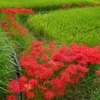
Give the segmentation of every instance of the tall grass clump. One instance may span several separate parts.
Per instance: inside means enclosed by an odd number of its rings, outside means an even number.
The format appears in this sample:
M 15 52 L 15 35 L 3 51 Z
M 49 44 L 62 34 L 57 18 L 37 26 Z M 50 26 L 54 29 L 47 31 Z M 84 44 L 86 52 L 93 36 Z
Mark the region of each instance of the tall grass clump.
M 5 32 L 1 32 L 0 30 L 0 98 L 1 100 L 5 100 L 5 94 L 6 96 L 9 92 L 7 90 L 7 85 L 12 78 L 15 78 L 13 77 L 15 74 L 14 61 L 12 56 L 13 54 L 12 55 L 12 50 L 9 44 L 9 41 L 6 35 L 5 36 Z

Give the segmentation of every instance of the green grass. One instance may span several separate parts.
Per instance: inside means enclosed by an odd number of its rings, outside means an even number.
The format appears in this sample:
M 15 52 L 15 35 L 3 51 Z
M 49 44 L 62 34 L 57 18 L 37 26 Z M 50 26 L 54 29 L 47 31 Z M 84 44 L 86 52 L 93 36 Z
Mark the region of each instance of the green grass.
M 7 88 L 6 90 L 7 84 L 9 83 L 9 79 L 10 80 L 15 76 L 13 76 L 15 72 L 14 63 L 14 61 L 12 57 L 12 50 L 9 44 L 9 42 L 8 38 L 5 34 L 5 33 L 0 31 L 0 99 L 2 100 L 6 100 L 4 99 L 6 95 L 7 96 L 6 94 L 8 93 Z
M 93 66 L 89 66 L 91 67 L 89 72 L 86 74 L 84 79 L 81 79 L 79 83 L 69 87 L 66 91 L 65 99 L 66 98 L 65 100 L 99 100 L 100 96 L 99 94 L 100 92 L 100 79 L 99 81 L 95 72 L 95 69 L 96 71 L 99 67 L 100 69 L 100 66 L 98 65 L 91 65 Z
M 91 100 L 100 100 L 100 94 L 99 96 L 100 92 L 100 85 L 98 89 L 97 87 L 94 92 L 93 90 L 91 93 Z M 100 84 L 100 81 L 99 82 Z
M 93 90 L 91 93 L 91 100 L 100 100 L 100 94 L 99 96 L 100 92 L 100 85 L 98 89 L 97 87 L 94 92 Z M 100 81 L 99 82 L 100 84 Z
M 40 14 L 42 13 L 30 17 L 27 22 L 29 27 L 36 32 L 32 34 L 36 35 L 40 39 L 46 39 L 52 41 L 56 41 L 60 44 L 65 43 L 69 45 L 70 43 L 75 42 L 79 44 L 85 44 L 89 46 L 100 45 L 100 15 L 99 11 L 100 7 L 91 8 L 89 7 L 90 8 L 85 8 L 81 9 L 78 8 L 69 10 L 65 10 L 51 11 L 51 13 L 45 14 Z
M 7 7 L 5 8 L 10 7 L 20 7 L 18 6 L 23 7 L 25 7 L 32 8 L 36 10 L 47 10 L 59 8 L 62 4 L 71 4 L 75 5 L 79 3 L 89 4 L 95 2 L 100 2 L 100 0 L 19 0 L 21 1 L 15 0 L 0 0 L 0 7 Z

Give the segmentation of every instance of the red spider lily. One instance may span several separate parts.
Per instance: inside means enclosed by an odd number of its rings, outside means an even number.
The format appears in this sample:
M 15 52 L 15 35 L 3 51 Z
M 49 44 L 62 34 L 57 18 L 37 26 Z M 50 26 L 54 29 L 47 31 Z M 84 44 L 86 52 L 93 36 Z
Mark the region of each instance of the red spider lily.
M 8 8 L 3 11 L 3 12 L 9 14 L 34 14 L 35 13 L 32 9 L 20 8 Z
M 92 3 L 91 6 L 100 6 L 100 3 Z
M 3 27 L 6 32 L 10 31 L 9 30 L 10 24 L 7 24 L 3 21 L 0 22 L 0 23 L 2 27 Z
M 26 94 L 26 98 L 29 100 L 29 99 L 33 99 L 35 96 L 33 92 L 29 92 Z
M 7 100 L 16 100 L 16 97 L 12 95 L 8 96 L 7 95 Z
M 98 5 L 96 4 L 98 3 L 92 3 L 91 6 L 93 6 L 93 7 Z
M 65 8 L 67 8 L 67 6 L 68 5 L 64 4 L 60 7 L 64 9 Z
M 19 78 L 21 79 L 15 80 L 10 81 L 9 85 L 8 86 L 8 90 L 13 93 L 16 94 L 17 93 L 21 93 L 19 92 L 25 93 L 27 98 L 33 98 L 34 96 L 34 94 L 29 91 L 35 90 L 34 89 L 34 87 L 37 83 L 38 82 L 34 79 L 27 80 L 26 77 L 22 76 L 22 77 Z
M 64 9 L 65 8 L 72 8 L 72 5 L 71 4 L 65 5 L 67 4 L 64 4 L 60 7 Z
M 96 72 L 99 78 L 100 78 L 100 70 L 97 70 Z
M 96 63 L 100 63 L 100 50 L 95 47 L 94 48 L 90 48 L 86 46 L 82 45 L 84 46 L 79 46 L 75 44 L 76 45 L 72 45 L 72 47 L 68 49 L 63 50 L 63 48 L 66 48 L 62 46 L 52 57 L 53 60 L 56 61 L 70 62 L 75 61 L 81 64 L 86 65 L 88 63 L 95 64 Z
M 80 3 L 79 5 L 78 3 L 78 7 L 84 7 L 84 4 Z
M 68 72 L 70 76 L 70 80 L 69 83 L 74 84 L 80 81 L 79 80 L 79 79 L 84 77 L 85 73 L 87 73 L 89 70 L 89 68 L 84 67 L 86 66 L 76 65 L 69 65 L 69 66 L 66 70 L 67 74 Z
M 68 4 L 67 8 L 72 8 L 72 4 Z
M 44 95 L 44 97 L 46 100 L 50 100 L 54 98 L 54 93 L 51 91 L 46 91 Z
M 17 80 L 14 80 L 10 81 L 9 85 L 10 84 L 8 88 L 8 90 L 15 93 L 19 93 L 20 92 L 19 83 Z M 15 87 L 16 87 L 16 88 L 15 89 Z
M 65 89 L 66 91 L 67 84 L 73 84 L 78 83 L 80 79 L 85 77 L 85 72 L 86 74 L 89 70 L 89 68 L 85 67 L 89 64 L 87 63 L 94 64 L 100 64 L 100 51 L 99 47 L 93 47 L 91 48 L 84 45 L 80 46 L 79 46 L 76 44 L 72 44 L 70 48 L 66 47 L 66 45 L 62 45 L 57 51 L 56 44 L 57 43 L 51 43 L 47 46 L 45 47 L 44 43 L 40 42 L 37 42 L 33 41 L 31 46 L 29 48 L 29 52 L 24 52 L 20 60 L 20 64 L 24 69 L 24 70 L 30 78 L 32 78 L 36 79 L 38 83 L 37 87 L 43 92 L 45 100 L 47 98 L 49 98 L 59 96 L 60 96 L 64 95 Z M 51 91 L 53 92 L 50 94 L 45 92 L 47 91 Z M 54 49 L 53 50 L 51 53 L 50 49 Z M 73 62 L 76 62 L 76 64 L 73 64 Z M 68 65 L 64 64 L 67 63 L 68 63 Z M 57 75 L 54 74 L 56 73 Z M 44 49 L 45 48 L 47 49 Z M 47 87 L 48 86 L 50 87 Z M 51 95 L 52 94 L 52 97 Z
M 5 8 L 0 8 L 0 12 L 2 12 L 4 9 Z
M 1 23 L 3 28 L 4 28 L 7 33 L 8 31 L 8 35 L 9 33 L 12 37 L 14 35 L 13 31 L 17 30 L 17 34 L 26 35 L 27 37 L 28 33 L 28 30 L 25 29 L 21 26 L 16 23 L 14 16 L 16 14 L 34 14 L 35 13 L 32 9 L 20 8 L 7 8 L 5 9 L 1 8 L 0 11 L 1 11 L 5 14 L 6 12 L 7 16 L 5 19 L 6 19 L 5 23 L 3 22 Z M 9 22 L 9 26 L 7 25 Z M 6 23 L 7 23 L 7 24 L 6 25 Z M 9 28 L 9 29 L 8 30 L 8 28 Z M 10 30 L 10 31 L 9 32 L 9 30 Z

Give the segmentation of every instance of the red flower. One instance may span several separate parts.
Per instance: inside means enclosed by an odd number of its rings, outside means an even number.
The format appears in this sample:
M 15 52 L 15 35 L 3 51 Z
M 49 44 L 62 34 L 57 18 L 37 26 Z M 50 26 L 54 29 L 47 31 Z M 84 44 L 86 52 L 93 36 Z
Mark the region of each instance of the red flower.
M 64 3 L 61 7 L 62 9 L 63 7 L 63 9 L 67 7 L 66 3 L 65 5 Z
M 87 67 L 79 65 L 69 65 L 68 69 L 67 67 L 66 69 L 66 73 L 68 73 L 70 77 L 69 83 L 70 82 L 72 84 L 74 84 L 80 81 L 79 80 L 79 79 L 84 77 L 84 74 L 88 72 L 89 70 Z
M 27 78 L 23 76 L 21 76 L 19 80 L 20 83 L 26 83 L 27 82 Z
M 52 91 L 48 91 L 44 93 L 44 98 L 48 100 L 51 99 L 55 98 L 54 97 L 54 93 Z
M 19 80 L 14 80 L 10 81 L 10 83 L 8 87 L 9 91 L 15 93 L 23 92 L 26 93 L 30 91 L 30 90 L 34 90 L 34 86 L 38 83 L 37 82 L 35 79 L 27 80 L 26 77 L 23 76 L 18 79 Z
M 63 79 L 59 78 L 54 78 L 56 79 L 52 79 L 50 83 L 52 87 L 53 90 L 56 91 L 63 89 L 65 89 L 66 85 L 65 81 Z
M 65 5 L 67 4 L 64 4 L 60 7 L 64 9 L 65 8 L 72 8 L 72 5 L 71 4 Z
M 17 34 L 19 34 L 27 36 L 28 34 L 28 30 L 25 29 L 16 23 L 14 16 L 16 14 L 34 14 L 35 13 L 32 9 L 20 8 L 5 8 L 7 9 L 0 8 L 0 13 L 2 10 L 2 12 L 7 14 L 7 17 L 5 17 L 7 23 L 1 23 L 3 28 L 4 28 L 7 33 L 8 31 L 8 34 L 12 35 L 10 36 L 15 35 L 13 33 L 15 33 L 16 35 L 15 30 L 17 30 Z M 9 24 L 8 25 L 8 23 L 9 23 Z M 9 30 L 10 30 L 10 31 L 9 32 Z M 13 31 L 14 31 L 15 32 L 13 32 Z
M 20 91 L 19 84 L 18 80 L 13 80 L 11 81 L 10 82 L 8 88 L 9 91 L 15 93 L 19 93 Z
M 42 90 L 42 92 L 44 92 L 48 89 L 47 88 L 46 86 L 38 85 L 38 88 Z M 45 84 L 45 83 L 44 82 L 44 84 Z
M 34 89 L 34 86 L 37 85 L 37 81 L 34 79 L 30 79 L 32 80 L 29 80 L 28 84 L 30 84 L 31 89 Z
M 26 93 L 27 100 L 28 99 L 33 99 L 35 96 L 33 92 L 30 92 Z
M 58 96 L 62 96 L 63 95 L 68 84 L 73 84 L 78 83 L 80 79 L 85 77 L 85 75 L 89 70 L 90 69 L 86 67 L 88 63 L 91 64 L 100 64 L 100 51 L 99 47 L 93 47 L 91 48 L 84 45 L 80 46 L 79 46 L 76 44 L 74 44 L 69 48 L 64 45 L 61 46 L 60 49 L 57 49 L 52 43 L 47 46 L 46 46 L 41 42 L 36 42 L 34 41 L 30 47 L 29 50 L 29 52 L 25 52 L 22 56 L 20 62 L 21 66 L 25 69 L 24 70 L 31 79 L 32 80 L 29 80 L 25 83 L 26 89 L 25 88 L 26 93 L 35 89 L 33 88 L 36 86 L 40 89 L 41 89 L 44 94 L 45 92 L 44 97 L 46 99 L 51 99 Z M 48 56 L 50 58 L 47 60 Z M 44 59 L 45 61 L 42 60 Z
M 99 78 L 100 78 L 100 70 L 97 70 L 96 72 Z
M 45 53 L 42 57 L 43 60 L 48 60 L 48 55 L 46 54 Z
M 12 95 L 8 96 L 7 95 L 7 100 L 16 100 L 16 97 Z
M 67 8 L 68 6 L 68 8 L 72 8 L 72 4 L 68 4 Z
M 97 6 L 97 4 L 96 3 L 92 3 L 91 6 Z
M 4 10 L 4 13 L 11 14 L 34 14 L 35 13 L 32 9 L 20 8 L 8 8 Z
M 2 12 L 4 9 L 5 8 L 0 8 L 0 12 Z
M 81 72 L 85 73 L 89 71 L 89 68 L 85 67 L 86 66 L 77 65 L 76 68 L 77 66 L 77 70 L 79 70 Z
M 78 7 L 84 7 L 84 4 L 80 3 L 79 5 L 78 3 Z
M 64 71 L 60 73 L 61 79 L 63 82 L 64 83 L 66 83 L 70 81 L 70 76 L 68 72 Z

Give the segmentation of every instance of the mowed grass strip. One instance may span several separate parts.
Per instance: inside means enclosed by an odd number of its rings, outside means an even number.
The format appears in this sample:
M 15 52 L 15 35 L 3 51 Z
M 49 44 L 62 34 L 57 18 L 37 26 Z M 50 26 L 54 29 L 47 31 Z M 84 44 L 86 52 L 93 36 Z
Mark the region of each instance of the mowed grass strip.
M 68 10 L 60 10 L 56 11 L 46 14 L 40 14 L 33 16 L 30 17 L 27 22 L 29 27 L 33 29 L 35 32 L 34 34 L 42 38 L 44 38 L 51 41 L 55 40 L 56 41 L 60 44 L 65 43 L 69 44 L 68 45 L 73 42 L 80 44 L 86 44 L 90 46 L 99 45 L 100 45 L 100 12 L 99 14 L 100 7 L 90 8 L 90 7 L 88 8 L 82 8 L 84 9 L 79 8 Z
M 62 4 L 70 4 L 75 5 L 79 3 L 89 4 L 92 3 L 99 3 L 100 1 L 100 0 L 19 0 L 21 1 L 15 0 L 0 0 L 0 7 L 6 7 L 4 8 L 13 7 L 22 7 L 33 8 L 35 10 L 46 10 L 55 9 L 59 8 Z

